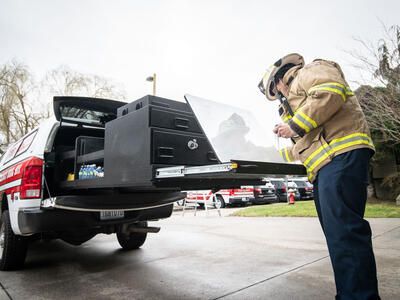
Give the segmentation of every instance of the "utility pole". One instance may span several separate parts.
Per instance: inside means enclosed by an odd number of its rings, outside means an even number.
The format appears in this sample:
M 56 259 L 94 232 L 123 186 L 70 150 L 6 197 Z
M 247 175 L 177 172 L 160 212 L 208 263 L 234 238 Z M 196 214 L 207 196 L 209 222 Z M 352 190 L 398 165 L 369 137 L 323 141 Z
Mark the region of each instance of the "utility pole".
M 157 80 L 156 73 L 154 73 L 153 76 L 150 76 L 146 78 L 146 81 L 154 83 L 153 84 L 153 94 L 155 97 L 156 93 L 156 82 Z

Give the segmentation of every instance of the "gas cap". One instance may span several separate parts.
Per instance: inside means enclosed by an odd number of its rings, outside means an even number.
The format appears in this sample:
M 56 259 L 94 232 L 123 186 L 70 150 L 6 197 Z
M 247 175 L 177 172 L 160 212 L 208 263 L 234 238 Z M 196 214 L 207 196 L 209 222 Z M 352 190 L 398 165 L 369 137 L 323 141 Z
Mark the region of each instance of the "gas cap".
M 193 139 L 189 141 L 187 145 L 190 150 L 194 150 L 198 148 L 199 145 L 198 144 L 196 139 Z

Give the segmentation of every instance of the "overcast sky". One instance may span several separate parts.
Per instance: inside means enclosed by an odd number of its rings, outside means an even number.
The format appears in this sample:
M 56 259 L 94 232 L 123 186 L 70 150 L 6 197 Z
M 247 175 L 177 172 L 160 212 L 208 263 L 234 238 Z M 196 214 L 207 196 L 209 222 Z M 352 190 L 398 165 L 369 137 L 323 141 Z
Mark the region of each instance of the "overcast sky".
M 357 73 L 350 68 L 351 58 L 345 51 L 357 49 L 359 45 L 354 41 L 354 37 L 375 41 L 382 35 L 381 21 L 388 26 L 400 23 L 400 1 L 361 1 L 250 1 L 190 1 L 146 0 L 139 1 L 63 0 L 0 0 L 0 64 L 15 58 L 28 64 L 35 75 L 40 78 L 47 71 L 65 63 L 76 71 L 104 76 L 122 84 L 131 101 L 151 92 L 151 84 L 144 79 L 156 71 L 158 78 L 158 95 L 172 99 L 183 100 L 183 95 L 187 93 L 236 105 L 243 104 L 259 114 L 268 106 L 264 105 L 265 98 L 258 92 L 257 85 L 265 69 L 280 57 L 290 52 L 300 52 L 308 62 L 315 58 L 325 58 L 339 62 L 347 75 L 348 81 L 359 80 Z

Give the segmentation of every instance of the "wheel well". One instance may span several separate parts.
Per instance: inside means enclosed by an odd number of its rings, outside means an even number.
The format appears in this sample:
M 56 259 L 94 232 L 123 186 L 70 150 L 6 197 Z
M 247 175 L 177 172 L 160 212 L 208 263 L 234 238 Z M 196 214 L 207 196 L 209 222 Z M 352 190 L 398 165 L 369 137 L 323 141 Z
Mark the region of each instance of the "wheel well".
M 1 209 L 0 213 L 2 214 L 4 211 L 8 210 L 8 205 L 7 196 L 3 191 L 1 198 Z
M 219 197 L 223 199 L 225 201 L 224 197 L 220 194 L 215 194 L 216 199 L 218 197 Z

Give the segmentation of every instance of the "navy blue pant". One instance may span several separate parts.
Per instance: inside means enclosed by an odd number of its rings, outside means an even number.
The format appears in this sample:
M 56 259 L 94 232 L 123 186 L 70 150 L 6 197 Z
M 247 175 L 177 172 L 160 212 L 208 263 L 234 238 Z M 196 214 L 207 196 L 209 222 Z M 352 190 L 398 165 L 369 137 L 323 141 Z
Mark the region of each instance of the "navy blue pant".
M 375 261 L 371 239 L 371 229 L 368 222 L 364 219 L 364 215 L 367 196 L 368 172 L 369 161 L 373 152 L 365 148 L 347 152 L 336 157 L 327 165 L 320 170 L 314 184 L 314 194 L 316 207 L 321 225 L 326 238 L 329 252 L 334 272 L 337 292 L 336 299 L 368 299 L 374 300 L 379 299 L 378 292 Z

